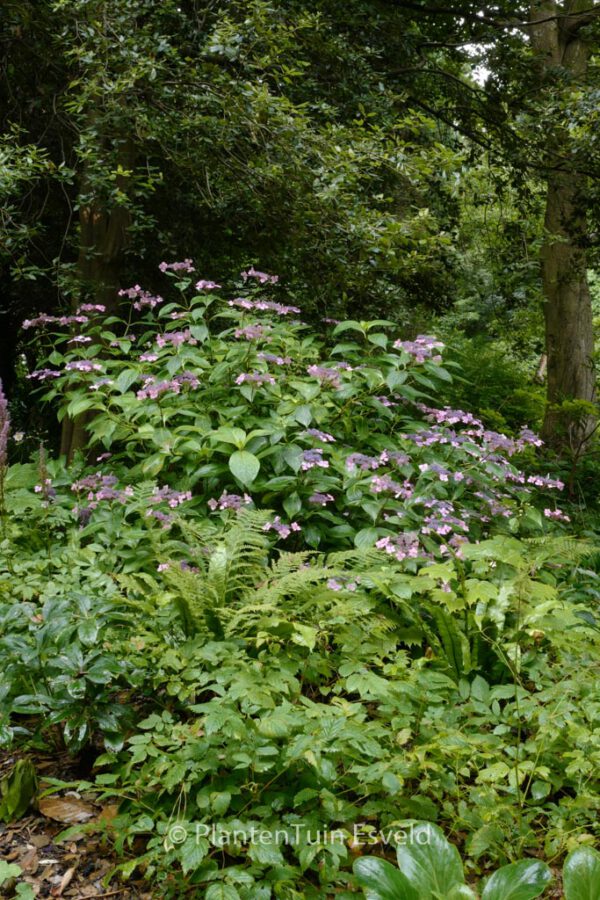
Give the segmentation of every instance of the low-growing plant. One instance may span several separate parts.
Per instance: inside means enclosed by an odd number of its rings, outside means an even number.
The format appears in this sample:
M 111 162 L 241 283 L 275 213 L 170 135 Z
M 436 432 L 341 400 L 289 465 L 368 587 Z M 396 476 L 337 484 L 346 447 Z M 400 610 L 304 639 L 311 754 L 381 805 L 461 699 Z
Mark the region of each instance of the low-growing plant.
M 402 842 L 397 847 L 398 869 L 386 860 L 378 857 L 360 857 L 353 865 L 354 872 L 367 900 L 476 900 L 479 894 L 466 885 L 462 862 L 457 849 L 449 843 L 440 829 L 429 823 L 408 823 L 408 830 L 401 833 Z M 525 859 L 502 867 L 485 879 L 481 891 L 481 900 L 533 900 L 543 894 L 553 877 L 549 866 L 537 859 Z M 568 900 L 591 900 L 600 896 L 600 853 L 589 847 L 582 847 L 573 851 L 566 859 L 563 870 L 564 897 Z

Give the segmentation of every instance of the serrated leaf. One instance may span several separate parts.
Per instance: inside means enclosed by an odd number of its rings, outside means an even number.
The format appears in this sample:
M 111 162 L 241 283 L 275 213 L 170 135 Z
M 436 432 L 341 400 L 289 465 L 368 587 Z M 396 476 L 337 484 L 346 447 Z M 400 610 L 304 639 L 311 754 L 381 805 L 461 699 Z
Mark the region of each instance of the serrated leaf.
M 193 838 L 188 838 L 181 846 L 179 850 L 179 856 L 184 874 L 193 871 L 200 866 L 206 855 L 208 848 L 206 840 L 198 839 L 195 834 Z
M 236 889 L 233 886 L 224 884 L 211 884 L 207 889 L 205 895 L 205 900 L 240 900 L 240 896 Z

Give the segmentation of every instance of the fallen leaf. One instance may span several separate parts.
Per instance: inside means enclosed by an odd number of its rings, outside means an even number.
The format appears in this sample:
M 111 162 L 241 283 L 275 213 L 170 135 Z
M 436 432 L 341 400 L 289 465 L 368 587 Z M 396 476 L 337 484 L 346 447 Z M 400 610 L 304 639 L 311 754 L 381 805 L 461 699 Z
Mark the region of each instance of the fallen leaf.
M 63 876 L 59 886 L 51 891 L 51 895 L 60 897 L 68 886 L 73 878 L 76 870 L 76 865 L 66 870 Z
M 31 875 L 35 874 L 39 866 L 39 861 L 37 852 L 35 848 L 33 848 L 25 853 L 19 860 L 19 864 L 23 873 Z
M 39 810 L 44 816 L 53 820 L 70 824 L 80 823 L 87 821 L 95 815 L 95 811 L 93 807 L 84 801 L 70 797 L 46 797 L 39 800 Z
M 31 835 L 28 839 L 28 843 L 32 845 L 34 848 L 39 849 L 49 846 L 52 842 L 52 838 L 48 834 L 42 833 L 41 834 Z

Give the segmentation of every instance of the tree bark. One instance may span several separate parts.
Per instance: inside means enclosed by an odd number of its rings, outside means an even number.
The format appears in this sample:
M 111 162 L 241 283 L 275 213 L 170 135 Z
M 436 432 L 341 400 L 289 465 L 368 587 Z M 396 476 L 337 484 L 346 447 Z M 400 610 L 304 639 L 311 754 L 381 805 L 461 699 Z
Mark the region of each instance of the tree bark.
M 86 204 L 82 203 L 79 212 L 79 242 L 78 271 L 82 294 L 90 303 L 105 305 L 107 312 L 113 313 L 117 312 L 121 269 L 128 240 L 128 233 L 131 217 L 127 207 L 119 206 L 109 209 L 100 202 L 92 201 Z M 88 439 L 86 427 L 90 420 L 90 414 L 83 414 L 73 418 L 65 418 L 62 424 L 60 453 L 71 461 L 75 452 L 85 449 Z M 129 142 L 125 142 L 119 155 L 122 168 L 126 171 L 132 163 L 133 149 Z M 119 187 L 124 190 L 127 176 L 120 176 Z M 86 191 L 86 179 L 84 175 L 81 193 Z M 79 305 L 79 297 L 75 305 Z
M 542 433 L 544 441 L 558 451 L 569 449 L 578 454 L 584 449 L 594 425 L 594 419 L 589 406 L 595 399 L 594 347 L 591 299 L 587 278 L 586 244 L 587 234 L 586 198 L 586 177 L 577 171 L 576 163 L 570 156 L 568 135 L 560 122 L 548 138 L 548 168 L 544 242 L 541 253 L 541 263 L 544 297 L 547 364 L 547 404 Z M 560 4 L 553 0 L 542 0 L 533 5 L 531 12 L 531 41 L 539 59 L 541 87 L 560 69 L 572 79 L 578 79 L 586 74 L 590 52 L 588 44 L 581 36 L 581 28 L 589 22 L 590 0 L 573 0 Z

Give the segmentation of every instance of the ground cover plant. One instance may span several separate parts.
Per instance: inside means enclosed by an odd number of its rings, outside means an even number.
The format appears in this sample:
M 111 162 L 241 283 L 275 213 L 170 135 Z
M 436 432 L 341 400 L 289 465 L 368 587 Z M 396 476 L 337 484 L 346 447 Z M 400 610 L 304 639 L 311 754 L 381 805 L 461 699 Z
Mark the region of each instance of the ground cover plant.
M 220 285 L 197 274 L 192 261 L 160 263 L 165 285 L 160 296 L 137 285 L 121 290 L 126 316 L 118 317 L 94 302 L 61 316 L 40 313 L 23 323 L 37 365 L 28 375 L 46 401 L 60 404 L 61 416 L 85 422 L 89 445 L 68 465 L 40 450 L 31 461 L 7 466 L 8 411 L 2 403 L 0 647 L 4 673 L 0 694 L 0 734 L 3 744 L 30 752 L 50 745 L 88 758 L 89 772 L 78 788 L 119 807 L 114 820 L 81 827 L 104 831 L 121 856 L 120 877 L 142 871 L 159 897 L 244 898 L 358 896 L 363 858 L 395 859 L 398 831 L 422 821 L 436 824 L 464 856 L 466 880 L 474 885 L 496 868 L 536 857 L 539 873 L 595 842 L 598 799 L 597 581 L 592 545 L 572 536 L 559 477 L 539 470 L 537 435 L 526 426 L 510 436 L 494 431 L 470 412 L 445 404 L 459 368 L 444 363 L 445 346 L 431 334 L 407 340 L 390 320 L 307 323 L 276 277 L 252 268 Z M 4 784 L 14 811 L 23 800 L 14 780 Z M 414 896 L 436 896 L 422 883 Z

